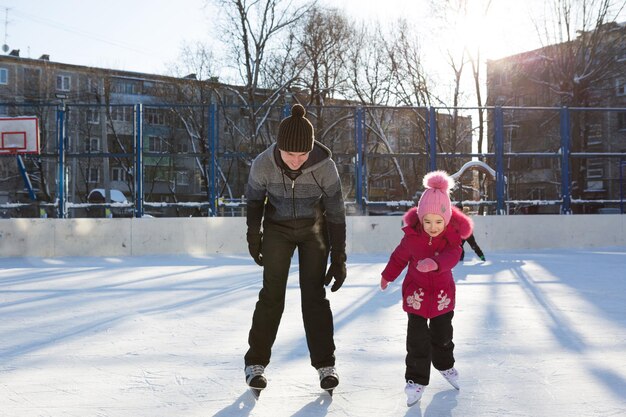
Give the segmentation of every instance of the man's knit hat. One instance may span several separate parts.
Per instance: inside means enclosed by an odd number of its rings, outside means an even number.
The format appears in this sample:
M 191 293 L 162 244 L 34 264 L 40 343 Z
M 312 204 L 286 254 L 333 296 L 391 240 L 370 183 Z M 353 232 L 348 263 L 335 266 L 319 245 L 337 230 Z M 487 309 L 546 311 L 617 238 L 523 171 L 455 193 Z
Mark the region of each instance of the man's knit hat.
M 291 110 L 291 116 L 284 119 L 280 123 L 277 140 L 278 149 L 288 152 L 308 152 L 312 151 L 314 143 L 314 130 L 312 125 L 307 118 L 304 117 L 306 112 L 303 106 L 299 104 L 295 104 Z
M 454 187 L 455 181 L 444 171 L 434 171 L 424 175 L 423 184 L 426 189 L 422 194 L 418 204 L 417 212 L 420 223 L 423 223 L 424 216 L 428 214 L 436 214 L 442 216 L 444 220 L 444 224 L 447 226 L 451 217 L 451 203 L 449 195 L 449 191 Z

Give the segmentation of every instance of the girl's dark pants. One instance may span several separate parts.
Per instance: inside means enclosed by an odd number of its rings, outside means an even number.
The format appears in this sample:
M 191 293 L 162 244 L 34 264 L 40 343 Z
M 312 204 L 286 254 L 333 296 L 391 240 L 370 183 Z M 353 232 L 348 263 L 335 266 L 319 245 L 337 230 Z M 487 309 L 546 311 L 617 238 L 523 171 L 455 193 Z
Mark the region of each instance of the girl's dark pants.
M 407 351 L 405 380 L 428 386 L 430 377 L 431 363 L 438 370 L 446 370 L 453 367 L 455 362 L 453 354 L 454 349 L 452 319 L 455 312 L 451 312 L 429 319 L 413 314 L 408 313 L 408 324 L 406 344 Z
M 328 256 L 328 248 L 327 239 L 322 231 L 324 226 L 323 221 L 301 227 L 291 227 L 273 224 L 264 224 L 262 251 L 264 268 L 263 277 L 263 284 L 254 313 L 248 340 L 250 347 L 245 356 L 245 365 L 260 365 L 267 366 L 270 361 L 271 349 L 274 343 L 284 308 L 287 280 L 292 256 L 296 248 L 298 249 L 299 269 L 299 279 L 302 313 L 306 338 L 312 365 L 317 368 L 335 365 L 333 320 L 330 304 L 326 297 L 324 281 Z

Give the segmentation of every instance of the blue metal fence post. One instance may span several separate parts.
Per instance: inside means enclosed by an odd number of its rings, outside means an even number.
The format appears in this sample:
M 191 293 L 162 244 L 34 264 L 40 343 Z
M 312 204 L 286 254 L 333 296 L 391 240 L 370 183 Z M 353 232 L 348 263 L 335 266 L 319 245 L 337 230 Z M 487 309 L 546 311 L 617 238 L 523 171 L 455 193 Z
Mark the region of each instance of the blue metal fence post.
M 561 214 L 571 214 L 571 192 L 570 169 L 571 136 L 570 119 L 570 110 L 566 107 L 562 107 L 560 111 L 560 126 L 561 148 L 561 192 L 562 197 Z
M 626 162 L 622 159 L 620 159 L 619 164 L 619 212 L 624 215 L 624 191 L 626 191 L 624 187 L 624 170 L 626 167 Z
M 65 135 L 65 116 L 66 110 L 64 104 L 59 108 L 57 108 L 57 136 L 58 158 L 59 162 L 58 164 L 57 197 L 58 201 L 57 214 L 58 218 L 66 218 L 67 215 L 65 202 L 66 198 L 65 189 Z
M 436 148 L 437 136 L 437 130 L 436 109 L 433 107 L 429 107 L 429 121 L 428 125 L 429 139 L 429 171 L 434 171 L 437 169 L 436 156 L 437 152 Z
M 355 159 L 355 193 L 356 203 L 360 213 L 364 215 L 365 211 L 363 196 L 363 129 L 363 123 L 364 119 L 363 115 L 364 111 L 362 107 L 358 106 L 355 110 Z
M 210 211 L 209 216 L 213 217 L 217 216 L 217 198 L 218 200 L 216 183 L 217 177 L 217 160 L 216 156 L 217 144 L 217 107 L 214 103 L 209 106 L 209 112 L 208 128 L 210 161 L 208 177 L 209 195 L 209 203 Z
M 32 184 L 21 155 L 17 154 L 16 156 L 18 167 L 20 171 L 23 181 L 27 190 L 29 194 L 30 199 L 34 201 L 37 200 L 36 194 L 33 189 Z
M 142 139 L 143 135 L 143 106 L 141 103 L 135 105 L 135 184 L 135 217 L 140 218 L 143 216 L 144 212 L 143 202 L 144 204 L 143 185 L 144 180 L 143 175 L 143 143 Z
M 501 215 L 506 214 L 505 209 L 505 191 L 506 183 L 504 173 L 504 117 L 502 108 L 498 106 L 494 110 L 495 151 L 496 167 L 496 198 L 497 202 L 496 209 L 496 214 Z

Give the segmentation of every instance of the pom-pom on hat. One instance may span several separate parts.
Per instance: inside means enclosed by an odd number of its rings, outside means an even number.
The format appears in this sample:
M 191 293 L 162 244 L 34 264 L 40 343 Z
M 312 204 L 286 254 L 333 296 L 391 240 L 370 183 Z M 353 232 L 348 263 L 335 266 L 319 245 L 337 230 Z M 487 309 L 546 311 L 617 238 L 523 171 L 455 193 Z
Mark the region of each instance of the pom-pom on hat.
M 420 223 L 423 223 L 424 216 L 428 214 L 436 214 L 442 216 L 444 220 L 444 224 L 447 226 L 451 217 L 451 203 L 449 195 L 450 190 L 454 187 L 455 181 L 444 171 L 434 171 L 425 175 L 423 179 L 423 184 L 426 189 L 422 194 L 418 204 L 417 212 Z
M 299 104 L 295 104 L 291 110 L 291 115 L 281 121 L 278 132 L 277 143 L 279 149 L 288 152 L 309 152 L 313 149 L 314 141 L 314 130 L 312 125 L 305 116 L 306 112 L 303 106 Z

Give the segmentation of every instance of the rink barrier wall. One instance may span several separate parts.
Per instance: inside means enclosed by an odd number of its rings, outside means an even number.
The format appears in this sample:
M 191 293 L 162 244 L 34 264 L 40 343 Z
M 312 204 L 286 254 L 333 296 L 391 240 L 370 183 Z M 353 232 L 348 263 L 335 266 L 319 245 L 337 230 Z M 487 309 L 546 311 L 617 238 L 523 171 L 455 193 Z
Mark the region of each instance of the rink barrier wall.
M 91 219 L 0 219 L 0 257 L 126 256 L 161 255 L 180 255 L 247 254 L 245 218 L 214 217 L 210 218 L 135 218 Z M 546 248 L 586 248 L 616 246 L 626 246 L 626 216 L 614 214 L 592 215 L 528 215 L 506 216 L 474 216 L 476 241 L 485 252 L 504 250 L 530 250 Z M 389 253 L 399 242 L 402 236 L 400 216 L 349 216 L 347 220 L 347 253 Z

